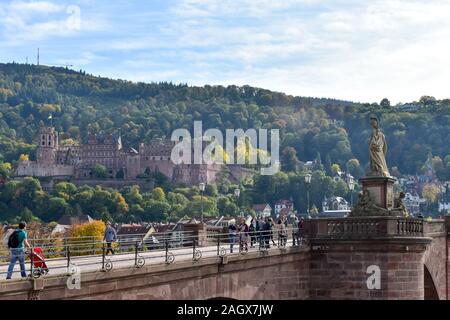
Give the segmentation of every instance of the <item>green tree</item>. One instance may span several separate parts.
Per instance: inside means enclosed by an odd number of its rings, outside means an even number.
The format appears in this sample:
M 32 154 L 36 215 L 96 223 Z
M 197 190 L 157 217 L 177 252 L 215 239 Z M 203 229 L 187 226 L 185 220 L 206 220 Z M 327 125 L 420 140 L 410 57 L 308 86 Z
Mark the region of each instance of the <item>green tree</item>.
M 107 169 L 106 167 L 102 165 L 97 163 L 94 167 L 92 171 L 94 176 L 102 179 L 107 177 Z

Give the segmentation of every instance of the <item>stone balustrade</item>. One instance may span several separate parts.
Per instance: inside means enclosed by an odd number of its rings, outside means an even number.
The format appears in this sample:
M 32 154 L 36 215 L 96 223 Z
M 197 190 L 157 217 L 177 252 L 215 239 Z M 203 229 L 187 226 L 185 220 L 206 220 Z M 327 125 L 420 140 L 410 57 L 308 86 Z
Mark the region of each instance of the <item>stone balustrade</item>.
M 308 234 L 310 238 L 349 239 L 365 239 L 378 238 L 401 237 L 422 237 L 426 236 L 423 226 L 432 222 L 427 222 L 422 219 L 390 217 L 353 217 L 351 218 L 321 218 L 308 221 Z M 426 230 L 431 230 L 429 226 Z

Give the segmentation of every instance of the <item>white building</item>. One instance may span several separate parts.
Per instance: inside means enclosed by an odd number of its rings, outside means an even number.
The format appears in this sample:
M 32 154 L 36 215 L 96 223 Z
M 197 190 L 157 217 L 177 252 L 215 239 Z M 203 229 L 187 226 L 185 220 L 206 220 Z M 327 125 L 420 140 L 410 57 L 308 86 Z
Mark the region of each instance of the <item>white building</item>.
M 407 209 L 410 214 L 416 214 L 420 212 L 420 205 L 426 202 L 426 200 L 417 195 L 418 194 L 414 195 L 410 193 L 406 193 L 405 196 L 404 203 Z
M 288 209 L 289 211 L 293 211 L 293 202 L 290 200 L 283 199 L 281 200 L 280 200 L 275 203 L 275 207 L 274 211 L 275 215 L 279 215 L 282 209 Z
M 257 216 L 262 216 L 263 218 L 272 216 L 271 215 L 272 209 L 270 205 L 268 204 L 257 204 L 253 205 L 252 209 L 256 212 Z
M 351 211 L 351 207 L 350 205 L 344 198 L 340 197 L 332 197 L 325 199 L 322 203 L 322 211 L 320 215 L 326 217 L 344 217 L 348 215 Z

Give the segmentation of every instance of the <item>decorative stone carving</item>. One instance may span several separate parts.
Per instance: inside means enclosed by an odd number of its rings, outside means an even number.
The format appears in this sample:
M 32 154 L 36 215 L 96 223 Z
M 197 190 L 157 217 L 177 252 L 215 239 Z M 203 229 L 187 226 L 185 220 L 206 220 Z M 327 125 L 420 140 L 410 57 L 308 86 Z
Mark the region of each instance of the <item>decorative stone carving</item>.
M 389 215 L 389 210 L 386 209 L 377 205 L 376 205 L 374 201 L 370 195 L 369 191 L 367 189 L 359 194 L 359 198 L 358 202 L 354 207 L 349 216 L 357 217 L 355 216 L 382 216 Z
M 399 216 L 404 217 L 409 217 L 409 214 L 403 200 L 405 198 L 405 194 L 404 192 L 400 192 L 399 196 L 396 199 L 395 197 L 394 205 L 394 209 L 391 210 L 391 215 Z

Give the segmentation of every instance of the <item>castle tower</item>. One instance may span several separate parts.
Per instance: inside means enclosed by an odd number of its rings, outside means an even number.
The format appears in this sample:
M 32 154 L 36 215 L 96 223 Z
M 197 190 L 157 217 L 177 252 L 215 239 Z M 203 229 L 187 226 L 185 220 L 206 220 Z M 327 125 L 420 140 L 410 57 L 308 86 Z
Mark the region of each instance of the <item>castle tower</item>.
M 57 152 L 59 145 L 58 133 L 56 132 L 55 128 L 51 127 L 41 126 L 38 136 L 37 160 L 38 164 L 45 165 L 55 165 L 57 157 Z

